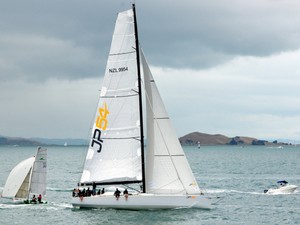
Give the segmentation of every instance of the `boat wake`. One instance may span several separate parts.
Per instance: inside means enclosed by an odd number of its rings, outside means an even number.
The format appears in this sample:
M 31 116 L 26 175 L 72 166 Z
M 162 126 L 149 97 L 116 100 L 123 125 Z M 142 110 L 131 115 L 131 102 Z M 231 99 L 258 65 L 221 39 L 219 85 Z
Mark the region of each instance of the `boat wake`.
M 58 210 L 67 209 L 71 209 L 74 207 L 69 203 L 65 202 L 61 203 L 49 202 L 51 203 L 41 205 L 29 204 L 16 204 L 9 202 L 5 202 L 0 204 L 0 210 L 3 209 L 12 209 L 25 208 L 31 207 L 33 210 L 34 208 L 40 210 L 41 207 L 48 210 Z
M 14 204 L 10 202 L 6 203 L 1 203 L 0 205 L 0 209 L 11 209 L 20 208 L 27 207 L 27 205 L 23 204 Z
M 47 191 L 62 192 L 72 192 L 73 188 L 57 188 L 47 187 Z
M 229 189 L 214 189 L 212 190 L 207 190 L 206 192 L 209 194 L 214 194 L 229 193 L 245 194 L 258 195 L 264 195 L 264 193 L 262 192 L 256 192 L 244 191 Z
M 209 189 L 211 190 L 206 190 L 206 193 L 209 194 L 214 194 L 231 193 L 243 194 L 256 195 L 266 195 L 262 190 L 262 192 L 247 191 L 243 191 L 231 189 Z M 267 195 L 287 195 L 300 194 L 300 193 L 297 189 L 295 192 L 291 193 L 278 192 L 274 193 L 268 193 Z
M 63 202 L 65 203 L 54 203 L 54 202 L 50 204 L 53 208 L 58 209 L 70 209 L 74 207 L 69 203 Z

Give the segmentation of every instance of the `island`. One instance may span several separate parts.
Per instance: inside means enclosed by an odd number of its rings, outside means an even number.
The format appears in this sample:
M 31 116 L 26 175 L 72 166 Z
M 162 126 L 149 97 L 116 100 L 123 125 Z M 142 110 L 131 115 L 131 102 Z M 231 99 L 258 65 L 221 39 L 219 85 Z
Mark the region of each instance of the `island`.
M 199 142 L 202 145 L 288 145 L 288 143 L 279 142 L 276 140 L 272 141 L 262 140 L 256 138 L 248 137 L 237 136 L 233 137 L 228 137 L 224 135 L 220 134 L 209 134 L 197 132 L 193 132 L 179 138 L 180 143 L 185 146 L 188 145 L 192 146 L 194 145 L 198 145 Z

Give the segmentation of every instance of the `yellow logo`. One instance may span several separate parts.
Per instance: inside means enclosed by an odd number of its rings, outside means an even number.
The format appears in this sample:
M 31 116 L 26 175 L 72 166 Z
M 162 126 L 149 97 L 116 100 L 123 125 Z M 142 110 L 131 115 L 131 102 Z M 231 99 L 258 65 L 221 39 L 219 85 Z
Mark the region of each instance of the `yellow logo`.
M 109 113 L 106 103 L 105 102 L 103 108 L 99 108 L 98 111 L 99 109 L 99 114 L 97 118 L 96 119 L 96 127 L 103 130 L 106 130 L 108 123 L 107 118 L 106 118 Z
M 96 150 L 97 150 L 98 153 L 100 153 L 102 149 L 103 140 L 101 137 L 101 130 L 106 130 L 107 128 L 108 122 L 107 118 L 106 118 L 109 113 L 106 103 L 105 102 L 103 108 L 98 108 L 99 114 L 96 119 L 95 123 L 96 129 L 94 130 L 91 142 L 91 147 Z

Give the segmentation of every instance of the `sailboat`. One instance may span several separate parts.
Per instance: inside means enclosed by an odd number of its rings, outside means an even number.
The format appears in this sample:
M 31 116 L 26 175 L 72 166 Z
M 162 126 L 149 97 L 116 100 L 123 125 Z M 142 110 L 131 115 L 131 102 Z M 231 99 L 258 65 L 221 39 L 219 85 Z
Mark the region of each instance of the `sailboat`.
M 188 208 L 192 207 L 210 209 L 211 205 L 210 199 L 203 194 L 196 181 L 183 150 L 176 135 L 144 55 L 139 44 L 135 5 L 133 4 L 131 9 L 119 13 L 117 18 L 99 100 L 83 170 L 77 190 L 93 185 L 105 189 L 105 193 L 77 197 L 73 195 L 71 202 L 74 207 L 130 209 L 157 209 Z M 117 187 L 120 192 L 121 187 L 128 189 L 129 195 L 121 193 L 120 197 L 114 197 L 114 191 Z
M 201 144 L 199 140 L 198 142 L 198 149 L 202 148 L 201 147 Z
M 38 201 L 38 199 L 32 201 L 34 195 L 37 199 L 40 194 L 43 198 L 46 194 L 46 187 L 47 165 L 47 149 L 43 149 L 40 147 L 38 147 L 36 155 L 22 161 L 12 169 L 6 181 L 1 197 L 6 198 L 12 199 L 16 203 L 24 203 L 28 204 L 33 203 L 46 203 L 46 201 Z

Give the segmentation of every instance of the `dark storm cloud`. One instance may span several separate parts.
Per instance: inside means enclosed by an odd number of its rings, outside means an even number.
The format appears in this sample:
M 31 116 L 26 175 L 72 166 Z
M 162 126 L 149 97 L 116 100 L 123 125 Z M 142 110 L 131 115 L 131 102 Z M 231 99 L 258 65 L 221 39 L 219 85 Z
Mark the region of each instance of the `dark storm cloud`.
M 206 1 L 189 0 L 185 1 L 155 1 L 136 1 L 141 42 L 150 63 L 156 66 L 164 67 L 198 69 L 211 67 L 225 62 L 239 55 L 264 56 L 299 48 L 300 18 L 300 4 L 295 0 L 280 1 L 256 0 L 241 1 L 235 0 L 218 1 L 214 0 Z M 75 79 L 99 76 L 103 74 L 117 12 L 128 8 L 132 5 L 130 1 L 69 0 L 59 0 L 50 1 L 30 0 L 24 1 L 20 0 L 2 1 L 0 11 L 0 80 L 11 79 L 18 77 L 37 81 L 51 78 L 68 79 Z
M 243 135 L 261 138 L 287 137 L 299 140 L 299 109 L 300 71 L 299 66 L 300 46 L 300 4 L 298 0 L 188 0 L 184 1 L 164 0 L 136 1 L 140 40 L 144 51 L 173 122 L 181 135 L 194 131 L 210 133 L 221 133 L 229 136 Z M 106 62 L 117 12 L 131 8 L 131 0 L 0 0 L 0 88 L 1 118 L 0 134 L 6 136 L 39 137 L 86 137 L 92 119 Z

